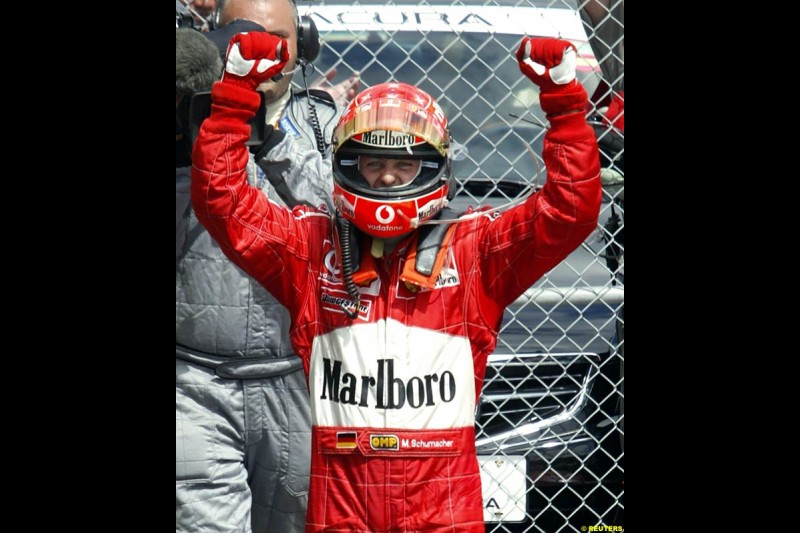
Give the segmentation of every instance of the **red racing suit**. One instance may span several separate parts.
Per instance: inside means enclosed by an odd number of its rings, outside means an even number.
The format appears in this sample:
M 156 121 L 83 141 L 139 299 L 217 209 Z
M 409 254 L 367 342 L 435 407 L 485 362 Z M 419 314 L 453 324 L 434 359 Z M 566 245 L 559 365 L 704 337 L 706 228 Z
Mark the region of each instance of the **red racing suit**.
M 291 341 L 305 368 L 312 404 L 312 460 L 306 531 L 379 532 L 484 532 L 480 470 L 475 451 L 474 416 L 488 358 L 495 346 L 504 308 L 577 247 L 596 227 L 601 197 L 599 158 L 594 134 L 582 112 L 553 117 L 545 138 L 543 155 L 549 176 L 543 189 L 505 212 L 487 210 L 458 223 L 435 289 L 412 292 L 399 278 L 416 236 L 405 238 L 388 257 L 376 260 L 378 279 L 360 290 L 359 314 L 353 321 L 346 316 L 340 303 L 350 302 L 334 241 L 332 216 L 307 207 L 281 208 L 246 182 L 248 119 L 258 105 L 245 89 L 215 95 L 211 116 L 202 125 L 194 150 L 191 195 L 196 214 L 232 260 L 266 287 L 291 312 Z

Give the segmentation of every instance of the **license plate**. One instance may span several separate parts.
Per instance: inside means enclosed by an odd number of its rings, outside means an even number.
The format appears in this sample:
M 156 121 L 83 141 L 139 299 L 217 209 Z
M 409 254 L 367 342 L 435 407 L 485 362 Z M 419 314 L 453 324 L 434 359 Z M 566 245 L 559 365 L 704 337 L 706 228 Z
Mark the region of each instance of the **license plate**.
M 518 522 L 524 520 L 526 515 L 526 464 L 523 456 L 497 456 L 478 456 L 481 469 L 482 491 L 484 507 L 484 522 Z

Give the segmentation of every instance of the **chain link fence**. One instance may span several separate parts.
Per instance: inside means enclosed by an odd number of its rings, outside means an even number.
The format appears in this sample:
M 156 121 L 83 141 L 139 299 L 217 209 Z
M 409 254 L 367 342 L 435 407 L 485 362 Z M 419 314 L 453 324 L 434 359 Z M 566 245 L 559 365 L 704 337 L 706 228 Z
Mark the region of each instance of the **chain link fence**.
M 319 29 L 323 47 L 315 65 L 322 73 L 337 68 L 335 83 L 359 71 L 363 88 L 393 79 L 420 86 L 440 102 L 448 118 L 457 148 L 454 168 L 460 185 L 455 207 L 478 204 L 499 206 L 517 201 L 547 180 L 540 150 L 547 123 L 539 107 L 537 88 L 521 74 L 513 54 L 523 35 L 553 36 L 571 40 L 579 50 L 578 75 L 593 100 L 587 113 L 597 133 L 603 167 L 604 199 L 597 231 L 579 249 L 525 293 L 507 310 L 495 353 L 491 358 L 477 416 L 477 446 L 484 473 L 484 500 L 487 531 L 622 531 L 624 527 L 624 132 L 622 108 L 624 92 L 624 8 L 622 0 L 558 0 L 407 2 L 402 1 L 341 3 L 325 0 L 299 6 L 300 15 L 311 15 Z

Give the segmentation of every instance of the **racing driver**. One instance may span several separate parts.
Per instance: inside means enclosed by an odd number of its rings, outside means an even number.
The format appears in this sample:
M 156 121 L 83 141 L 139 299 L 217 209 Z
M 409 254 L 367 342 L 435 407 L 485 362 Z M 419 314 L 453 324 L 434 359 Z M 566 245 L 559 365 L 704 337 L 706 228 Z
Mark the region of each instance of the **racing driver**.
M 404 83 L 381 83 L 359 93 L 341 116 L 333 134 L 333 162 L 326 163 L 313 149 L 302 154 L 291 137 L 273 130 L 255 159 L 287 179 L 301 160 L 304 171 L 333 175 L 335 214 L 300 205 L 291 210 L 272 203 L 246 180 L 248 121 L 258 107 L 257 86 L 282 70 L 287 60 L 286 41 L 269 33 L 249 32 L 232 37 L 225 73 L 212 89 L 212 113 L 202 126 L 194 148 L 191 193 L 195 213 L 228 256 L 287 307 L 292 318 L 291 341 L 305 369 L 312 405 L 312 459 L 306 531 L 389 532 L 484 532 L 480 470 L 475 449 L 474 415 L 488 356 L 494 348 L 505 308 L 586 239 L 596 227 L 601 197 L 599 158 L 595 135 L 585 119 L 586 91 L 575 79 L 575 46 L 561 39 L 524 37 L 516 53 L 521 71 L 540 88 L 540 104 L 550 122 L 542 151 L 548 174 L 545 186 L 507 209 L 482 208 L 457 215 L 446 206 L 457 190 L 452 167 L 453 147 L 443 110 L 426 92 Z

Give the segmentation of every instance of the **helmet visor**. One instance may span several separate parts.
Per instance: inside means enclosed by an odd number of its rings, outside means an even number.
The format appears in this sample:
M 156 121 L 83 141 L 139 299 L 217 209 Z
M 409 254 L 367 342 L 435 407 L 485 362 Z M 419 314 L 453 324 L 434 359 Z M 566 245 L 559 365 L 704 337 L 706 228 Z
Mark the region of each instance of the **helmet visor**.
M 343 118 L 338 127 L 333 149 L 338 150 L 343 143 L 351 139 L 377 151 L 383 149 L 405 149 L 409 156 L 414 154 L 414 147 L 430 145 L 442 156 L 447 156 L 447 133 L 439 120 L 430 120 L 429 111 L 412 102 L 402 100 L 390 99 L 369 102 L 354 109 L 350 115 Z
M 444 159 L 431 149 L 430 152 L 435 154 L 432 158 L 408 157 L 404 150 L 396 155 L 364 153 L 360 150 L 341 150 L 334 158 L 334 177 L 351 190 L 373 198 L 397 198 L 410 197 L 441 185 L 449 177 L 443 173 Z
M 414 182 L 419 176 L 424 163 L 432 163 L 418 159 L 391 158 L 385 157 L 373 157 L 366 155 L 360 155 L 357 159 L 357 167 L 358 171 L 372 188 L 382 188 L 399 189 L 412 186 Z

